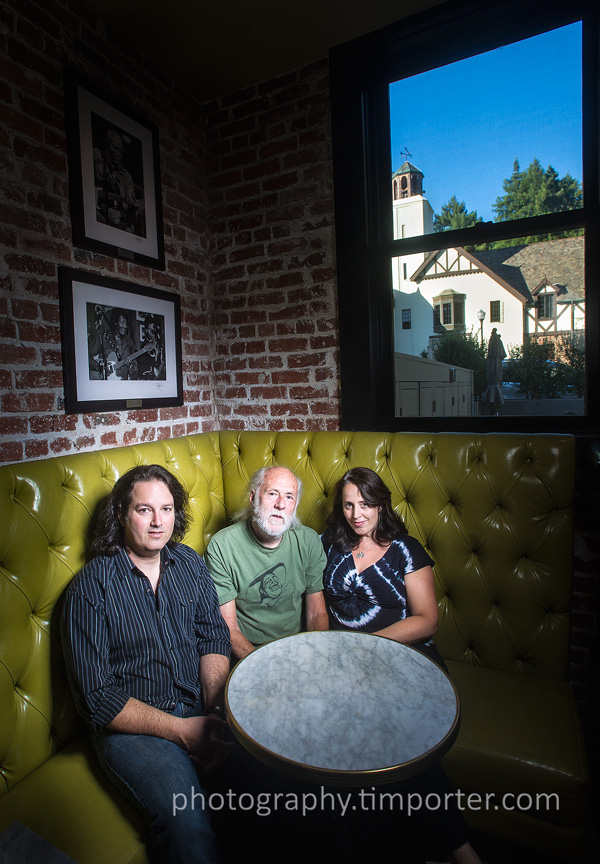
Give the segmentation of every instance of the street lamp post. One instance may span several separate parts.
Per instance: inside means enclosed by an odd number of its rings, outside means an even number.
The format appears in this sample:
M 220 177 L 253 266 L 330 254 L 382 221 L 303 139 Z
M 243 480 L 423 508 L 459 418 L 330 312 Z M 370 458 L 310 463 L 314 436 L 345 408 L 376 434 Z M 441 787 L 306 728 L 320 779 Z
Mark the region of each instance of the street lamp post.
M 477 314 L 478 319 L 480 323 L 480 334 L 481 344 L 483 347 L 483 323 L 486 316 L 485 310 L 481 309 Z

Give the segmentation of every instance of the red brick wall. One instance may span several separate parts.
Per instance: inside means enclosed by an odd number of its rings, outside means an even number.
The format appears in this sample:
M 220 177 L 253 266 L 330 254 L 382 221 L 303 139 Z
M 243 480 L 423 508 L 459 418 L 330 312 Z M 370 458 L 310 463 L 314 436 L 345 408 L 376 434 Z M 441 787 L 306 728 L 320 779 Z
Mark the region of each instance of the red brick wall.
M 222 428 L 259 428 L 276 430 L 339 429 L 338 348 L 328 76 L 327 63 L 321 62 L 208 105 L 209 210 L 214 292 L 215 356 L 215 403 Z
M 10 0 L 1 8 L 0 66 L 0 461 L 11 462 L 175 436 L 227 426 L 251 428 L 338 428 L 335 283 L 327 69 L 323 63 L 208 106 L 200 106 L 150 69 L 146 61 L 70 0 Z M 60 264 L 178 293 L 182 303 L 184 403 L 182 408 L 64 415 L 57 275 Z M 74 67 L 157 124 L 160 134 L 166 269 L 162 272 L 74 248 L 71 239 L 62 76 L 65 64 Z
M 205 206 L 205 122 L 197 106 L 149 71 L 145 62 L 128 47 L 126 52 L 111 44 L 100 24 L 84 15 L 78 3 L 54 0 L 42 4 L 21 0 L 4 10 L 5 34 L 0 41 L 0 96 L 4 104 L 0 124 L 0 171 L 2 175 L 1 235 L 0 364 L 0 460 L 15 461 L 179 435 L 216 426 L 211 398 L 209 300 Z M 71 415 L 64 414 L 57 276 L 57 265 L 67 265 L 180 294 L 182 303 L 185 404 L 184 408 Z M 160 135 L 167 267 L 162 272 L 73 248 L 71 240 L 62 75 L 64 65 L 71 65 L 158 124 Z

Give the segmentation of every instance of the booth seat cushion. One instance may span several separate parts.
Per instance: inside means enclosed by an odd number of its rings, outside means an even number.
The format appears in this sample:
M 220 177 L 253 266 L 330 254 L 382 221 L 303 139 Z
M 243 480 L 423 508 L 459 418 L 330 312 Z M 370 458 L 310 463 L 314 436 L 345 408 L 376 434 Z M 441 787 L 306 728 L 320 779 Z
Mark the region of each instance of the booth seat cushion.
M 244 504 L 247 480 L 258 467 L 277 464 L 293 469 L 304 482 L 299 518 L 319 533 L 324 530 L 335 484 L 348 468 L 364 465 L 376 470 L 392 491 L 392 503 L 412 535 L 421 541 L 434 560 L 441 621 L 435 641 L 450 667 L 462 704 L 462 730 L 444 761 L 453 784 L 465 793 L 530 794 L 558 791 L 561 807 L 555 812 L 501 809 L 466 812 L 472 825 L 497 838 L 515 838 L 519 843 L 578 862 L 584 823 L 585 765 L 579 725 L 567 679 L 571 593 L 574 442 L 570 436 L 448 433 L 278 432 L 229 430 L 0 467 L 0 710 L 0 831 L 18 821 L 81 864 L 116 864 L 146 861 L 136 816 L 109 784 L 81 739 L 81 727 L 67 685 L 59 637 L 60 602 L 67 585 L 86 561 L 90 525 L 117 478 L 134 465 L 158 463 L 172 471 L 189 492 L 193 523 L 186 541 L 202 555 L 211 536 Z
M 528 826 L 529 837 L 539 826 L 538 849 L 544 846 L 549 854 L 558 854 L 557 843 L 565 847 L 560 851 L 566 860 L 576 852 L 575 846 L 582 842 L 581 825 L 586 786 L 588 779 L 585 748 L 571 685 L 563 682 L 514 674 L 456 662 L 448 661 L 449 671 L 459 695 L 461 706 L 461 727 L 456 742 L 442 761 L 452 784 L 466 794 L 475 793 L 481 797 L 481 805 L 475 797 L 476 809 L 466 809 L 465 816 L 474 827 L 485 829 L 489 820 L 494 822 L 496 834 L 504 813 L 511 833 L 519 820 Z M 483 803 L 488 792 L 491 796 L 488 807 Z
M 3 796 L 0 811 L 0 832 L 15 822 L 21 823 L 80 864 L 148 864 L 147 851 L 141 835 L 142 825 L 138 815 L 104 775 L 89 744 L 82 738 L 66 747 L 14 786 Z

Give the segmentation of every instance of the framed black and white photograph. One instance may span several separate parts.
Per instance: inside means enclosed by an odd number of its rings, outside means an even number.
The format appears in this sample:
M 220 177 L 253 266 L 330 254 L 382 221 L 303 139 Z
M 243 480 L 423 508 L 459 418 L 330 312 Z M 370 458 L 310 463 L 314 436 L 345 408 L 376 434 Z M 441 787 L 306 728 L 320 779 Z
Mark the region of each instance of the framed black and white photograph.
M 65 89 L 70 196 L 73 242 L 77 246 L 159 269 L 165 267 L 162 216 L 158 132 L 156 125 L 123 106 L 118 104 L 71 71 L 65 72 Z
M 183 405 L 181 354 L 180 300 L 178 295 L 82 271 L 61 267 L 59 271 L 59 286 L 65 406 L 66 414 Z

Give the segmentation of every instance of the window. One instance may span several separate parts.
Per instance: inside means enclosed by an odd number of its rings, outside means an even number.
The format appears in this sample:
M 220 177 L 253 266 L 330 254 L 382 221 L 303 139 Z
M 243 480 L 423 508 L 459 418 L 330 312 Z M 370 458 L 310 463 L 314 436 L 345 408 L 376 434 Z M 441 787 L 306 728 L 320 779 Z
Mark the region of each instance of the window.
M 460 329 L 464 328 L 465 316 L 465 299 L 464 295 L 460 295 L 453 291 L 450 291 L 444 296 L 433 297 L 433 308 L 438 310 L 437 314 L 438 316 L 437 324 L 442 324 L 443 328 L 438 328 L 438 333 L 442 330 Z M 441 306 L 442 318 L 440 323 L 439 312 Z
M 543 294 L 538 296 L 537 301 L 538 318 L 550 319 L 554 317 L 553 307 L 554 309 L 554 297 L 550 294 Z
M 495 301 L 490 301 L 490 323 L 502 323 L 504 320 L 504 305 L 502 301 L 497 300 Z
M 402 328 L 405 330 L 411 329 L 411 309 L 402 309 Z
M 493 333 L 509 343 L 508 321 L 522 320 L 521 350 L 543 337 L 546 344 L 567 334 L 585 358 L 586 395 L 579 417 L 566 410 L 556 411 L 551 429 L 571 431 L 597 428 L 599 413 L 598 385 L 600 306 L 596 297 L 587 304 L 585 294 L 600 290 L 599 263 L 592 250 L 600 247 L 598 188 L 598 18 L 594 4 L 576 0 L 568 4 L 552 0 L 532 8 L 515 0 L 455 1 L 451 0 L 330 52 L 343 428 L 410 429 L 548 430 L 548 421 L 539 416 L 499 417 L 449 415 L 434 421 L 394 415 L 395 355 L 406 353 L 397 343 L 414 345 L 410 352 L 417 357 L 434 345 L 441 328 L 459 329 L 481 351 Z M 583 128 L 578 192 L 575 188 L 572 207 L 563 210 L 559 200 L 537 212 L 515 206 L 503 220 L 469 220 L 471 207 L 461 210 L 465 176 L 489 174 L 485 162 L 447 158 L 446 170 L 457 177 L 455 208 L 448 207 L 449 222 L 436 232 L 434 215 L 443 215 L 441 207 L 421 207 L 419 232 L 403 211 L 404 237 L 394 230 L 391 209 L 410 205 L 422 180 L 422 197 L 434 196 L 433 173 L 424 170 L 412 151 L 412 140 L 400 140 L 390 115 L 391 87 L 431 75 L 433 91 L 419 90 L 404 102 L 407 119 L 426 105 L 427 134 L 447 143 L 455 135 L 468 139 L 476 133 L 457 116 L 444 127 L 437 109 L 443 99 L 459 111 L 463 97 L 451 82 L 455 70 L 462 62 L 475 63 L 480 57 L 562 29 L 577 36 L 580 65 L 579 86 L 561 112 L 575 129 Z M 521 163 L 510 166 L 499 179 L 512 179 L 515 185 L 547 171 L 555 156 L 541 156 L 539 167 L 534 164 L 536 153 L 518 154 Z M 537 323 L 541 311 L 535 289 L 546 276 L 556 286 L 553 327 Z M 552 103 L 541 107 L 536 100 L 536 112 L 527 112 L 537 142 L 547 141 L 546 130 L 554 120 Z M 485 114 L 494 117 L 501 78 L 497 76 L 488 88 L 489 104 Z M 570 272 L 558 278 L 542 264 L 549 259 L 569 263 Z M 392 275 L 405 272 L 394 260 L 407 264 L 408 279 L 394 285 L 397 312 L 394 318 L 391 287 Z M 392 151 L 392 134 L 406 152 L 399 172 Z M 404 323 L 399 312 L 411 306 L 411 333 L 402 338 Z M 442 293 L 451 283 L 464 298 L 461 304 Z M 528 92 L 528 80 L 514 79 L 513 93 Z M 557 63 L 532 64 L 533 79 Z M 451 83 L 448 92 L 440 93 L 440 71 Z M 557 163 L 558 178 L 565 178 L 570 169 Z M 487 142 L 478 142 L 482 157 L 490 151 Z M 396 203 L 392 175 L 399 181 Z M 517 126 L 508 138 L 517 145 Z M 365 315 L 354 314 L 359 302 Z M 531 246 L 543 243 L 542 253 Z

